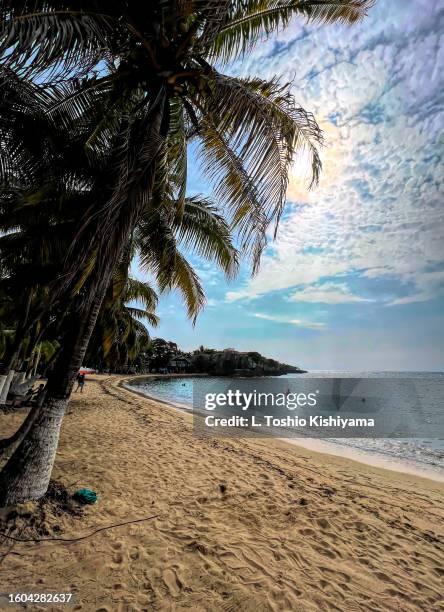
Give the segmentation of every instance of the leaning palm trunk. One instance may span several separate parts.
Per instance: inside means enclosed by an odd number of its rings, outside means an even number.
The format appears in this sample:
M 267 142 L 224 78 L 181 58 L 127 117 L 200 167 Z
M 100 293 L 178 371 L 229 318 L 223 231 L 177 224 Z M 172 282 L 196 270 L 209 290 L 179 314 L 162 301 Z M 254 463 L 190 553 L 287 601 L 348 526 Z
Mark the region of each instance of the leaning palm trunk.
M 57 448 L 62 420 L 66 410 L 72 388 L 96 321 L 104 293 L 103 291 L 96 296 L 88 314 L 80 310 L 75 318 L 71 320 L 71 330 L 70 337 L 66 339 L 64 348 L 49 384 L 45 403 L 35 411 L 34 416 L 22 433 L 24 436 L 0 474 L 0 506 L 7 506 L 26 501 L 38 499 L 45 494 L 49 483 Z
M 48 382 L 46 399 L 28 431 L 0 473 L 0 507 L 38 499 L 47 492 L 57 449 L 61 425 L 78 371 L 81 365 L 115 266 L 120 258 L 152 191 L 155 171 L 155 160 L 163 141 L 168 119 L 164 112 L 166 98 L 161 96 L 156 99 L 154 112 L 145 128 L 150 135 L 149 148 L 144 144 L 133 158 L 141 160 L 132 178 L 130 188 L 112 199 L 114 204 L 121 204 L 123 216 L 115 215 L 112 235 L 107 235 L 107 242 L 114 247 L 112 252 L 103 248 L 103 254 L 96 261 L 96 266 L 87 283 L 87 292 L 79 299 L 69 324 L 69 330 L 55 367 Z M 139 197 L 141 189 L 144 193 Z
M 43 407 L 33 423 L 30 430 L 7 463 L 0 477 L 0 506 L 8 506 L 25 501 L 38 499 L 46 493 L 58 443 L 61 422 L 66 408 L 66 400 L 49 404 Z

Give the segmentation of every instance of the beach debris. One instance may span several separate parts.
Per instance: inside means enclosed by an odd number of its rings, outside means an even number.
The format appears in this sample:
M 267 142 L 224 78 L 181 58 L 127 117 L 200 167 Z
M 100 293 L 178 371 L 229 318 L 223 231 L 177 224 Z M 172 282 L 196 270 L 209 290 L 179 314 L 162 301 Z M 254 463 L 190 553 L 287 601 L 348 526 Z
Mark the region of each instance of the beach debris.
M 220 491 L 223 496 L 225 494 L 227 489 L 227 485 L 223 483 L 220 483 L 219 486 Z
M 85 488 L 81 488 L 73 494 L 73 499 L 84 505 L 89 504 L 93 504 L 97 502 L 98 497 L 97 493 L 89 489 Z
M 308 505 L 308 501 L 304 498 L 300 498 L 299 503 L 299 504 L 303 506 Z

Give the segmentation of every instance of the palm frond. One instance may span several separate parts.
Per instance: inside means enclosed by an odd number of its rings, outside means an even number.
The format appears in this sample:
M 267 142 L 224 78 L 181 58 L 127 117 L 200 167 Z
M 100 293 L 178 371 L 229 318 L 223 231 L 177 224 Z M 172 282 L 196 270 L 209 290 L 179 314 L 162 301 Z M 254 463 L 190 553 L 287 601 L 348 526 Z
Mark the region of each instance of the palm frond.
M 109 97 L 113 87 L 114 78 L 110 76 L 100 78 L 92 78 L 72 79 L 66 82 L 57 83 L 43 88 L 49 99 L 47 106 L 46 113 L 53 123 L 60 125 L 69 133 L 78 132 L 79 127 L 83 127 L 83 131 L 98 123 L 103 116 L 105 103 Z
M 243 55 L 246 51 L 250 51 L 259 41 L 265 39 L 275 32 L 288 26 L 291 19 L 297 15 L 305 17 L 307 21 L 323 23 L 339 22 L 351 25 L 364 18 L 368 11 L 374 4 L 376 0 L 250 0 L 243 3 L 232 3 L 232 12 L 227 12 L 223 21 L 217 31 L 212 31 L 213 37 L 203 35 L 199 42 L 207 51 L 209 57 L 225 62 Z
M 42 172 L 49 155 L 51 131 L 45 118 L 45 112 L 48 99 L 47 94 L 33 84 L 19 78 L 17 74 L 10 69 L 0 66 L 0 185 L 4 188 L 8 186 L 13 188 L 19 185 L 30 185 Z
M 210 261 L 214 261 L 225 273 L 228 278 L 232 278 L 236 275 L 239 265 L 238 254 L 232 242 L 232 238 L 229 226 L 215 205 L 207 199 L 195 196 L 185 199 L 184 213 L 178 225 L 178 242 L 187 249 Z
M 153 206 L 172 205 L 173 201 L 176 208 L 176 215 L 182 215 L 186 189 L 187 175 L 187 138 L 183 106 L 181 101 L 177 98 L 171 98 L 169 102 L 169 127 L 167 136 L 157 156 L 153 191 L 151 202 Z
M 144 320 L 144 319 L 153 327 L 157 327 L 160 321 L 159 317 L 151 311 L 137 308 L 135 307 L 126 306 L 125 309 L 130 316 L 135 319 Z
M 162 292 L 177 288 L 182 295 L 187 311 L 188 316 L 194 323 L 198 314 L 204 306 L 206 301 L 205 294 L 198 276 L 190 264 L 178 250 L 175 255 L 174 263 L 174 267 L 164 268 L 159 269 L 156 277 L 159 287 Z
M 167 152 L 167 159 L 170 170 L 170 175 L 174 189 L 173 196 L 179 206 L 179 210 L 182 209 L 186 191 L 187 171 L 187 141 L 185 127 L 184 111 L 181 102 L 176 98 L 170 99 L 170 120 L 168 137 L 166 142 Z
M 148 273 L 153 275 L 161 292 L 177 289 L 182 295 L 187 308 L 188 316 L 194 320 L 203 306 L 205 301 L 204 293 L 197 275 L 179 251 L 170 211 L 160 208 L 147 210 L 143 217 L 139 221 L 135 235 L 135 238 L 139 253 L 141 268 Z
M 239 79 L 211 72 L 209 76 L 209 87 L 205 94 L 198 97 L 197 104 L 201 114 L 201 122 L 199 134 L 202 146 L 200 157 L 206 174 L 215 185 L 215 193 L 233 212 L 233 224 L 240 227 L 242 240 L 254 246 L 253 267 L 257 267 L 261 251 L 265 243 L 264 234 L 270 222 L 275 221 L 277 227 L 284 206 L 290 167 L 297 155 L 308 153 L 311 173 L 310 188 L 317 184 L 321 167 L 318 148 L 322 141 L 322 133 L 312 115 L 296 105 L 288 85 L 280 85 L 276 80 L 268 81 L 257 79 Z
M 212 121 L 203 117 L 200 124 L 199 136 L 201 147 L 199 154 L 204 173 L 213 184 L 215 196 L 228 207 L 231 212 L 231 226 L 239 234 L 242 251 L 246 253 L 251 253 L 253 265 L 258 261 L 265 245 L 265 234 L 267 226 L 266 216 L 259 199 L 256 186 L 244 167 L 241 159 L 232 148 L 228 145 L 226 140 L 214 126 Z
M 314 21 L 324 23 L 329 23 L 338 22 L 350 25 L 362 20 L 377 0 L 301 0 L 298 9 L 310 21 Z
M 141 302 L 147 310 L 154 311 L 158 302 L 158 297 L 154 289 L 145 281 L 143 281 L 129 277 L 126 282 L 122 298 L 124 302 L 128 302 L 132 300 L 136 300 Z
M 101 344 L 104 356 L 106 357 L 108 355 L 116 341 L 117 331 L 117 324 L 115 318 L 108 320 L 102 328 L 101 333 Z
M 75 10 L 60 3 L 60 8 L 56 9 L 53 2 L 19 2 L 15 8 L 12 2 L 3 1 L 0 5 L 0 51 L 1 63 L 12 68 L 29 77 L 43 74 L 48 71 L 52 73 L 62 66 L 65 73 L 72 71 L 79 73 L 89 70 L 98 62 L 108 44 L 108 39 L 116 26 L 115 20 L 109 15 L 87 10 Z

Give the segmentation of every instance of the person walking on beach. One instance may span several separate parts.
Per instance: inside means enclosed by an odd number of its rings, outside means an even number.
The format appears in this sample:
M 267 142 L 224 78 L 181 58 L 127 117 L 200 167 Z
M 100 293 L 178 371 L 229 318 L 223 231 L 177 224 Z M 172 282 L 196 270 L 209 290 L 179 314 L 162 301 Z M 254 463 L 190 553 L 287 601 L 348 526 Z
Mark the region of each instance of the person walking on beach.
M 83 393 L 83 389 L 85 384 L 85 375 L 86 374 L 78 372 L 80 373 L 77 376 L 77 382 L 78 386 L 77 387 L 76 392 L 80 390 L 81 393 Z

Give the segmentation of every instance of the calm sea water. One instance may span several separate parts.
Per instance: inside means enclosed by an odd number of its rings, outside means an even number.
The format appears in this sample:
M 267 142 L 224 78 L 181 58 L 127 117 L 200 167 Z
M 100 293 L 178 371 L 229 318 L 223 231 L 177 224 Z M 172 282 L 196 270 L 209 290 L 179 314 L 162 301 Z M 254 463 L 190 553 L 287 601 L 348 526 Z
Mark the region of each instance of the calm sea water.
M 347 448 L 385 458 L 390 458 L 406 465 L 414 466 L 444 475 L 444 439 L 374 439 L 350 438 L 348 439 L 331 439 L 327 442 L 337 446 L 338 450 Z M 415 379 L 415 384 L 418 400 L 441 419 L 444 419 L 444 373 L 428 372 L 361 372 L 313 371 L 306 374 L 279 376 L 280 380 L 288 378 L 340 378 Z M 193 402 L 193 382 L 203 379 L 191 378 L 167 378 L 135 382 L 131 385 L 138 391 L 144 394 L 191 410 Z M 394 405 L 389 408 L 398 409 L 408 399 L 402 397 L 402 393 L 397 393 L 395 398 L 390 398 Z M 211 382 L 220 382 L 220 378 L 205 378 L 205 383 L 211 387 Z

